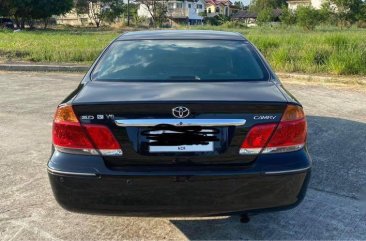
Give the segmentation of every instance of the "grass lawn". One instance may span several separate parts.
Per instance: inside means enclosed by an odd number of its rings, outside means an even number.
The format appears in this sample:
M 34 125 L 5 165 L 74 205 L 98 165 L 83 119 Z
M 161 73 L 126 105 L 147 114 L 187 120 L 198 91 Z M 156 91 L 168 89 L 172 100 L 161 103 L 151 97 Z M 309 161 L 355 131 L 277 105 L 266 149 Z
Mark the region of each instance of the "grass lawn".
M 54 31 L 51 30 L 47 31 L 34 31 L 8 32 L 0 31 L 0 60 L 13 61 L 51 62 L 64 63 L 91 63 L 99 54 L 119 33 L 110 31 L 90 31 Z
M 339 30 L 335 28 L 321 29 L 312 32 L 308 32 L 295 28 L 290 29 L 265 27 L 250 29 L 244 29 L 207 26 L 200 26 L 193 29 L 209 29 L 239 32 L 243 34 L 259 48 L 276 71 L 289 72 L 320 73 L 350 75 L 366 75 L 366 30 L 358 29 Z M 70 30 L 51 30 L 47 31 L 32 31 L 12 32 L 0 31 L 0 60 L 11 61 L 55 62 L 80 63 L 91 63 L 108 43 L 121 33 L 116 31 L 92 31 Z

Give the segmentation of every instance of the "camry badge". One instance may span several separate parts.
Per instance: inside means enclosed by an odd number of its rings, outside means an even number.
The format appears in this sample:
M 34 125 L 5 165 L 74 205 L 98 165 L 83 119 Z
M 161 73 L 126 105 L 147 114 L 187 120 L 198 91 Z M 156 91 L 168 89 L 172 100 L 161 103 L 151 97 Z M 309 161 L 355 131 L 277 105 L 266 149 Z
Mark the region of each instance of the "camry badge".
M 183 106 L 179 106 L 174 108 L 173 107 L 172 112 L 173 116 L 177 118 L 187 118 L 185 117 L 189 116 L 190 112 L 188 108 Z

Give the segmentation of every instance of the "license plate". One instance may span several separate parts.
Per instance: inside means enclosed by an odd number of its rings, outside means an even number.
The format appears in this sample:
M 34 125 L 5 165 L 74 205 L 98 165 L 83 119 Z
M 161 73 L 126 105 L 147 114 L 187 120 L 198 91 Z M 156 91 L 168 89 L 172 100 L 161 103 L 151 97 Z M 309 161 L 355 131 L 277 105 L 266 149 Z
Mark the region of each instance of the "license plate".
M 214 143 L 212 142 L 208 142 L 208 144 L 197 144 L 189 145 L 169 146 L 149 146 L 149 152 L 153 153 L 160 152 L 210 152 L 214 151 Z M 151 134 L 161 134 L 163 131 L 152 131 Z M 166 133 L 172 132 L 170 131 L 164 131 Z M 205 133 L 205 130 L 201 131 Z
M 150 152 L 211 152 L 215 149 L 214 148 L 213 142 L 210 142 L 206 145 L 190 145 L 170 146 L 150 146 L 149 149 Z

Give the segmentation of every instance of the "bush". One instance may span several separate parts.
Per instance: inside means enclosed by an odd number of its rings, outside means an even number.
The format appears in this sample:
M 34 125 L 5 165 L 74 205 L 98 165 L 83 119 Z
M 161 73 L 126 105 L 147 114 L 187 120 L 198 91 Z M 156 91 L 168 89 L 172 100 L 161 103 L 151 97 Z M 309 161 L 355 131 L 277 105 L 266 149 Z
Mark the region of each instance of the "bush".
M 321 17 L 318 11 L 311 7 L 299 7 L 296 12 L 296 14 L 297 24 L 307 30 L 312 30 L 320 23 L 321 19 Z
M 357 23 L 357 27 L 360 28 L 366 28 L 366 20 L 359 20 Z
M 326 23 L 328 25 L 334 25 L 336 24 L 338 20 L 333 7 L 330 3 L 331 2 L 325 2 L 322 6 L 320 10 L 318 10 L 319 18 L 319 19 L 322 23 Z
M 209 17 L 205 18 L 205 22 L 209 24 L 210 25 L 216 26 L 221 25 L 229 21 L 230 19 L 230 18 L 226 16 L 219 14 L 221 15 L 217 15 L 213 17 Z
M 262 10 L 258 13 L 257 20 L 258 24 L 261 25 L 265 23 L 271 22 L 273 20 L 272 9 L 268 8 Z
M 241 21 L 237 21 L 233 20 L 235 21 L 228 21 L 222 24 L 221 26 L 224 28 L 248 28 L 246 23 L 245 23 Z
M 296 23 L 296 16 L 294 12 L 288 9 L 288 7 L 284 7 L 282 10 L 282 15 L 280 17 L 281 22 L 286 25 L 292 25 Z

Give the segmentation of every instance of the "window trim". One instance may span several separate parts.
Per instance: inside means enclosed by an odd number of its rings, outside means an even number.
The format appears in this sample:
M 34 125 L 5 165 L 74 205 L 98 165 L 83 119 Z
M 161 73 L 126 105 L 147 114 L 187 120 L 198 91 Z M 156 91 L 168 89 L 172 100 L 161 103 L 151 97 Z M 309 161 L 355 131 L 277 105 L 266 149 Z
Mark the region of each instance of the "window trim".
M 175 5 L 176 9 L 182 9 L 183 7 L 183 3 L 181 2 L 176 2 Z M 178 6 L 179 4 L 179 8 Z
M 167 4 L 167 8 L 171 10 L 174 10 L 175 8 L 175 3 L 173 2 L 168 2 Z

